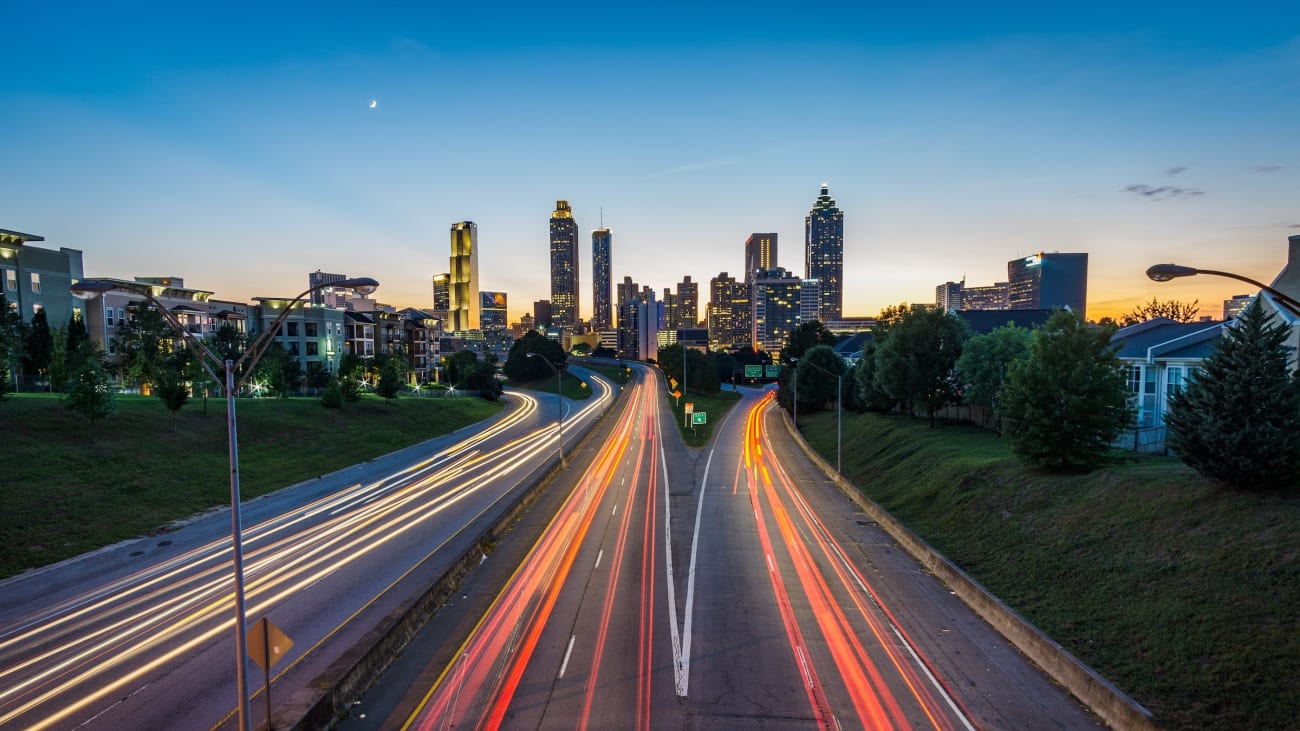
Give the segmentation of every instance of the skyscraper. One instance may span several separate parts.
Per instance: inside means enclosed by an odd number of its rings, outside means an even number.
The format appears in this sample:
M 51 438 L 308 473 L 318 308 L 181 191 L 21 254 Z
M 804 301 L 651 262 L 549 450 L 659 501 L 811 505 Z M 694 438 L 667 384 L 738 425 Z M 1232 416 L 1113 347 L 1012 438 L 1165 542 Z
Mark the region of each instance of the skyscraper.
M 801 322 L 801 306 L 811 306 L 810 302 L 804 300 L 802 292 L 806 281 L 788 273 L 783 267 L 774 269 L 756 272 L 752 287 L 752 341 L 754 346 L 774 354 L 785 347 L 788 337 Z
M 449 325 L 450 307 L 450 273 L 442 273 L 433 275 L 432 280 L 433 308 L 430 314 L 443 321 L 444 325 Z
M 824 322 L 842 319 L 843 251 L 844 242 L 843 227 L 843 213 L 828 194 L 828 185 L 823 183 L 820 194 L 805 221 L 805 278 L 820 280 L 819 308 L 819 320 Z
M 1081 318 L 1086 317 L 1086 302 L 1088 253 L 1059 253 L 1053 252 L 1034 255 L 1008 261 L 1008 308 L 1012 310 L 1068 308 Z
M 710 298 L 707 308 L 707 323 L 711 349 L 736 347 L 734 328 L 733 303 L 738 285 L 744 286 L 726 272 L 722 272 L 710 280 Z
M 745 259 L 744 282 L 752 282 L 755 272 L 770 270 L 777 266 L 777 255 L 778 233 L 752 233 L 745 242 Z
M 591 324 L 592 330 L 599 332 L 611 329 L 613 323 L 611 270 L 612 266 L 612 231 L 607 228 L 600 228 L 592 231 L 593 289 L 593 311 Z
M 692 281 L 690 276 L 686 275 L 683 281 L 678 284 L 676 290 L 676 306 L 675 317 L 670 329 L 688 329 L 698 327 L 698 283 Z
M 507 293 L 496 291 L 480 291 L 480 329 L 485 332 L 497 332 L 506 330 L 508 325 L 507 312 Z
M 550 222 L 551 287 L 552 321 L 553 326 L 566 328 L 571 331 L 576 330 L 579 320 L 579 283 L 578 234 L 577 225 L 567 201 L 559 200 Z
M 451 245 L 449 293 L 450 323 L 452 331 L 463 332 L 481 329 L 478 266 L 477 226 L 472 221 L 464 221 L 452 225 L 450 233 Z

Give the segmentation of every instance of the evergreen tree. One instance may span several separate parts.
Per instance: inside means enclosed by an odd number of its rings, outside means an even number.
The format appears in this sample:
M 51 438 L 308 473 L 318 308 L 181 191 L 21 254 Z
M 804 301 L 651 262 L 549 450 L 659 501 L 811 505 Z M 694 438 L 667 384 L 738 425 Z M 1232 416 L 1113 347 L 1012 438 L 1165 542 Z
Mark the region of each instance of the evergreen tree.
M 385 359 L 381 365 L 379 378 L 376 388 L 377 394 L 391 403 L 397 397 L 402 385 L 401 374 L 394 359 Z
M 346 401 L 341 384 L 340 380 L 334 380 L 329 383 L 320 399 L 323 406 L 327 408 L 341 408 Z
M 69 364 L 69 353 L 67 349 L 67 328 L 60 326 L 52 332 L 52 345 L 47 372 L 47 379 L 49 383 L 51 392 L 63 392 L 69 376 L 73 371 Z
M 154 394 L 160 398 L 171 414 L 172 420 L 170 431 L 175 432 L 177 414 L 189 399 L 190 389 L 185 377 L 186 359 L 182 356 L 171 358 L 161 366 L 155 378 L 154 389 Z
M 308 361 L 305 376 L 305 382 L 308 388 L 312 389 L 314 394 L 318 394 L 332 382 L 333 378 L 327 365 L 320 361 Z
M 5 295 L 0 292 L 0 401 L 7 399 L 10 393 L 16 391 L 16 376 L 15 371 L 21 359 L 22 347 L 22 323 L 21 316 L 15 307 L 10 306 Z
M 88 341 L 81 346 L 83 351 L 79 359 L 81 364 L 77 372 L 72 375 L 70 387 L 64 397 L 67 407 L 89 419 L 91 431 L 91 443 L 95 441 L 94 426 L 96 421 L 116 413 L 117 404 L 112 384 L 112 376 L 105 362 L 102 351 L 92 342 Z
M 1110 343 L 1114 328 L 1095 328 L 1085 325 L 1073 313 L 1063 310 L 1055 312 L 1045 325 L 1031 334 L 1028 358 L 1010 362 L 1005 382 L 999 393 L 999 415 L 1005 420 L 1005 433 L 1011 438 L 1013 452 L 1025 462 L 1051 470 L 1094 468 L 1102 463 L 1119 433 L 1132 422 L 1133 412 L 1123 367 Z
M 24 355 L 23 366 L 25 374 L 40 376 L 47 375 L 53 352 L 54 340 L 45 309 L 41 308 L 33 316 L 27 329 L 24 341 Z
M 1186 387 L 1171 398 L 1166 419 L 1169 446 L 1183 461 L 1201 473 L 1239 488 L 1273 490 L 1295 487 L 1300 469 L 1300 386 L 1288 367 L 1288 327 L 1273 319 L 1256 298 L 1232 327 L 1224 326 L 1224 334 Z

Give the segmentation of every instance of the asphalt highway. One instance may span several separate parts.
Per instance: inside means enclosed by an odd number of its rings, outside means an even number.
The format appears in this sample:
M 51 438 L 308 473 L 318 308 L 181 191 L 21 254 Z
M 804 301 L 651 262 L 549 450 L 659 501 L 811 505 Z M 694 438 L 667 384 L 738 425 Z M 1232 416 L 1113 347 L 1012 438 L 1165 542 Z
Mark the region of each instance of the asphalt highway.
M 530 484 L 557 453 L 557 399 L 518 391 L 497 419 L 244 504 L 243 529 L 248 622 L 267 617 L 294 642 L 273 673 L 272 699 L 287 697 L 310 683 L 394 607 L 429 584 L 471 545 L 480 527 L 491 522 L 517 492 Z M 220 511 L 158 536 L 122 544 L 0 583 L 0 728 L 205 729 L 233 725 L 237 699 L 229 511 Z M 571 441 L 609 405 L 618 388 L 592 375 L 596 395 L 580 403 L 565 401 L 564 440 Z M 247 661 L 253 726 L 264 723 L 261 669 Z
M 663 386 L 644 369 L 605 434 L 570 465 L 568 485 L 556 504 L 493 557 L 494 565 L 467 583 L 459 606 L 446 607 L 360 704 L 342 729 L 591 728 L 597 729 L 1096 728 L 1101 724 L 1028 662 L 840 495 L 793 443 L 766 391 L 750 390 L 719 427 L 713 446 L 701 451 L 684 447 L 664 405 Z

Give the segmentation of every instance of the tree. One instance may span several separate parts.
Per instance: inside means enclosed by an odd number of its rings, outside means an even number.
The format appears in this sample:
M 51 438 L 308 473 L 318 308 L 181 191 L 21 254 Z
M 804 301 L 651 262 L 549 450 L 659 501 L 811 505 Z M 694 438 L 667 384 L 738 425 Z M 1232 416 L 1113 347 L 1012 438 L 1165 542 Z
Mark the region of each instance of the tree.
M 152 387 L 165 360 L 169 356 L 176 334 L 158 309 L 147 303 L 138 303 L 130 306 L 127 322 L 119 328 L 119 349 L 121 353 L 121 365 L 124 378 L 142 389 L 147 386 Z
M 956 364 L 957 377 L 962 391 L 962 400 L 969 405 L 995 410 L 997 406 L 997 396 L 1005 379 L 1007 369 L 1012 362 L 1028 357 L 1030 330 L 1009 323 L 984 334 L 970 338 L 963 346 L 963 351 Z
M 515 341 L 507 354 L 507 358 L 502 370 L 509 379 L 518 383 L 525 383 L 553 376 L 554 372 L 536 357 L 529 357 L 529 353 L 545 357 L 556 370 L 563 369 L 567 361 L 567 357 L 559 343 L 536 331 L 529 331 Z M 460 379 L 452 379 L 451 383 L 458 383 Z
M 659 349 L 659 364 L 665 374 L 681 383 L 683 387 L 707 395 L 715 394 L 721 389 L 716 365 L 712 363 L 707 355 L 695 349 L 685 348 L 679 343 Z M 685 378 L 683 378 L 683 353 L 687 359 L 685 365 Z
M 187 358 L 180 353 L 168 359 L 159 369 L 155 377 L 154 392 L 164 404 L 171 414 L 172 419 L 169 431 L 176 432 L 176 415 L 189 399 L 190 391 L 185 376 Z
M 27 329 L 24 341 L 24 352 L 23 367 L 25 373 L 38 376 L 47 375 L 53 353 L 54 339 L 48 321 L 45 309 L 41 308 L 33 316 Z
M 1055 312 L 1046 324 L 1031 334 L 1028 358 L 1009 363 L 1006 379 L 998 396 L 1000 416 L 1005 420 L 1005 432 L 1011 440 L 1013 452 L 1026 463 L 1054 470 L 1087 469 L 1101 465 L 1119 433 L 1132 422 L 1134 415 L 1123 367 L 1110 343 L 1114 329 L 1087 327 L 1073 313 L 1063 310 Z
M 1186 387 L 1171 397 L 1166 422 L 1169 448 L 1186 463 L 1201 473 L 1239 488 L 1273 490 L 1295 486 L 1300 469 L 1300 385 L 1288 365 L 1288 326 L 1275 321 L 1256 299 L 1224 334 Z
M 490 401 L 497 401 L 504 390 L 500 380 L 496 377 L 498 362 L 496 356 L 491 355 L 481 361 L 476 360 L 474 366 L 472 375 L 466 381 L 467 388 L 477 391 L 481 398 Z
M 77 372 L 72 375 L 70 387 L 64 397 L 67 407 L 89 419 L 90 423 L 91 443 L 95 442 L 94 427 L 96 421 L 109 416 L 116 412 L 115 392 L 112 386 L 112 377 L 101 350 L 92 342 L 88 341 L 82 345 L 83 352 L 79 358 L 81 365 Z
M 953 314 L 937 309 L 916 309 L 903 312 L 898 319 L 887 326 L 883 340 L 879 341 L 875 352 L 873 381 L 885 394 L 907 406 L 910 412 L 924 406 L 931 426 L 935 424 L 937 411 L 957 399 L 957 384 L 955 376 L 955 365 L 969 332 L 965 322 Z
M 306 368 L 305 379 L 306 386 L 316 394 L 318 394 L 330 384 L 333 378 L 327 365 L 320 361 L 309 361 Z
M 887 394 L 877 381 L 876 354 L 878 347 L 875 338 L 864 345 L 862 357 L 855 366 L 852 377 L 855 401 L 863 409 L 879 412 L 891 412 L 897 407 L 898 401 Z
M 89 340 L 89 334 L 82 314 L 79 309 L 74 309 L 69 319 L 65 333 L 65 338 L 66 352 L 70 355 L 78 352 L 82 343 Z
M 16 376 L 15 371 L 22 358 L 22 319 L 16 307 L 10 306 L 5 295 L 0 292 L 0 401 L 6 400 L 9 394 L 16 390 Z
M 402 376 L 395 358 L 383 359 L 376 389 L 377 394 L 387 400 L 391 404 L 397 397 L 402 385 Z
M 1120 324 L 1125 327 L 1147 321 L 1160 316 L 1178 322 L 1186 323 L 1195 321 L 1199 313 L 1198 300 L 1189 303 L 1185 303 L 1175 300 L 1163 301 L 1153 297 L 1151 301 L 1137 306 L 1120 318 Z
M 836 378 L 847 372 L 847 365 L 831 346 L 821 344 L 812 347 L 805 351 L 794 366 L 791 374 L 784 379 L 785 383 L 782 388 L 790 388 L 789 399 L 782 401 L 782 406 L 793 406 L 795 386 L 797 381 L 798 404 L 801 410 L 811 411 L 826 408 L 837 400 L 840 386 Z M 828 372 L 836 377 L 827 376 Z
M 329 383 L 320 399 L 323 406 L 327 408 L 341 408 L 347 400 L 345 397 L 340 380 L 334 380 Z
M 53 330 L 52 337 L 52 345 L 47 372 L 48 380 L 51 392 L 63 392 L 70 374 L 73 370 L 69 366 L 69 355 L 67 349 L 67 332 L 66 327 L 61 326 Z
M 809 349 L 819 345 L 833 346 L 839 339 L 824 324 L 816 320 L 800 323 L 789 335 L 780 354 L 782 364 L 788 364 L 801 357 Z

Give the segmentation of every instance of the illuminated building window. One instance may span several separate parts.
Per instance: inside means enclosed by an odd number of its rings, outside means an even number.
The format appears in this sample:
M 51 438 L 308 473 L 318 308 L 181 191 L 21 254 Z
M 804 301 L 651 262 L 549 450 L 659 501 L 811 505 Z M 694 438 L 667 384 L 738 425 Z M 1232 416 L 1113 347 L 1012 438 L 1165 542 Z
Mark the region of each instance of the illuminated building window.
M 31 289 L 32 293 L 37 294 L 41 293 L 41 282 L 39 273 L 30 273 Z
M 5 270 L 6 288 L 11 291 L 17 290 L 17 279 L 16 270 L 10 269 Z

